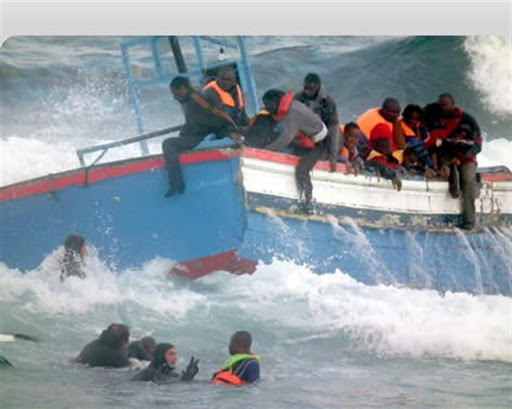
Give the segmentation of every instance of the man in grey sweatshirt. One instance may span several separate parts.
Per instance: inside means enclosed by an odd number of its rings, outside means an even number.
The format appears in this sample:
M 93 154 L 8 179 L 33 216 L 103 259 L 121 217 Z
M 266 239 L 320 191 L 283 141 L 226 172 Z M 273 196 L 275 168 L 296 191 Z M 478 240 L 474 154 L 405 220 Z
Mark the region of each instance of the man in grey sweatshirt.
M 312 149 L 321 153 L 321 149 L 315 150 L 315 146 L 325 139 L 328 133 L 327 128 L 319 116 L 304 104 L 294 99 L 293 93 L 285 94 L 282 90 L 272 89 L 263 94 L 263 102 L 266 108 L 276 119 L 279 122 L 280 134 L 274 141 L 264 147 L 264 149 L 280 152 L 284 151 L 294 140 L 298 133 L 302 134 L 303 138 L 308 139 Z M 305 213 L 312 214 L 312 185 L 309 171 L 304 173 L 296 171 L 296 180 L 301 202 L 299 203 L 301 210 Z M 320 157 L 320 156 L 314 158 L 315 163 Z M 301 165 L 296 169 L 300 171 Z

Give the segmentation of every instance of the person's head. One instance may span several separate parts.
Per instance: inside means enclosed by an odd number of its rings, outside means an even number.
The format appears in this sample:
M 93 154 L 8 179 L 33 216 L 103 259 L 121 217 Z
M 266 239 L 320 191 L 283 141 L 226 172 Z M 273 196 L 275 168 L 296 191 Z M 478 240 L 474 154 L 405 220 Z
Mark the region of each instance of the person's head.
M 142 338 L 141 341 L 143 347 L 150 357 L 151 356 L 152 356 L 154 352 L 156 344 L 156 343 L 153 337 L 148 336 Z
M 398 118 L 400 114 L 401 110 L 398 100 L 394 98 L 388 97 L 384 101 L 380 110 L 381 115 L 389 122 L 395 122 Z
M 352 150 L 357 146 L 359 139 L 360 134 L 361 132 L 359 126 L 354 122 L 350 122 L 345 125 L 344 130 L 344 145 L 348 148 L 346 149 Z
M 311 98 L 315 98 L 318 93 L 320 89 L 321 85 L 321 80 L 319 75 L 315 73 L 310 73 L 305 76 L 303 84 L 303 91 L 305 95 Z
M 183 102 L 186 99 L 192 88 L 190 82 L 188 78 L 183 76 L 176 76 L 170 83 L 170 90 L 175 100 L 179 102 Z
M 160 343 L 156 345 L 153 353 L 153 357 L 150 366 L 155 367 L 153 368 L 158 368 L 165 364 L 172 368 L 176 367 L 177 359 L 177 353 L 175 348 L 173 344 L 167 343 Z
M 440 126 L 440 122 L 444 114 L 443 108 L 441 106 L 438 102 L 434 102 L 436 103 L 431 103 L 425 106 L 424 111 L 424 116 L 427 127 L 430 130 L 436 129 Z
M 100 342 L 106 345 L 124 352 L 128 346 L 130 333 L 129 334 L 129 329 L 125 324 L 111 323 L 102 333 L 99 338 Z
M 374 149 L 378 152 L 384 155 L 390 155 L 392 152 L 392 148 L 391 141 L 389 138 L 385 137 L 377 137 L 374 141 Z
M 231 66 L 226 66 L 218 69 L 217 80 L 218 84 L 220 88 L 226 91 L 230 91 L 236 84 L 236 74 L 234 68 Z
M 453 112 L 455 109 L 455 103 L 454 99 L 452 95 L 448 93 L 441 93 L 438 98 L 438 102 L 440 105 L 442 109 L 445 114 L 449 114 Z
M 467 124 L 461 124 L 454 132 L 454 138 L 459 139 L 469 139 L 468 137 L 472 136 L 472 131 L 471 127 Z
M 412 148 L 408 147 L 404 149 L 402 156 L 402 165 L 406 167 L 413 167 L 417 165 L 418 158 L 415 152 Z
M 232 355 L 242 353 L 250 353 L 252 338 L 249 332 L 245 331 L 236 331 L 232 336 L 230 340 L 229 349 L 229 353 Z
M 70 234 L 72 235 L 67 236 L 64 244 L 65 252 L 69 254 L 79 255 L 82 259 L 87 253 L 87 248 L 84 236 L 74 234 Z
M 413 129 L 414 129 L 418 126 L 420 122 L 423 122 L 424 116 L 422 108 L 418 105 L 412 104 L 408 104 L 402 112 L 402 116 L 406 124 Z
M 277 112 L 281 98 L 286 94 L 282 91 L 277 89 L 271 89 L 267 91 L 266 91 L 262 98 L 263 103 L 265 107 L 270 113 L 275 115 Z

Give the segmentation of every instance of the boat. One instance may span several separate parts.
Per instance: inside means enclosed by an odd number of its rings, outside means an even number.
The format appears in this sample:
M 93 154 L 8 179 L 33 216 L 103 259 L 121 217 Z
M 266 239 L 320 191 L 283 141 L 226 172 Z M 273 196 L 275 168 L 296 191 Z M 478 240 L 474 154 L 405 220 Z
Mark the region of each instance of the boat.
M 480 194 L 476 203 L 480 229 L 465 233 L 455 227 L 460 211 L 460 203 L 449 196 L 447 182 L 414 178 L 404 180 L 401 191 L 396 191 L 390 181 L 370 172 L 357 175 L 349 174 L 343 164 L 338 164 L 335 172 L 330 172 L 328 162 L 318 162 L 312 172 L 316 213 L 306 216 L 298 211 L 294 172 L 299 159 L 293 155 L 252 148 L 236 148 L 228 139 L 204 141 L 196 150 L 182 154 L 180 159 L 187 188 L 183 195 L 165 199 L 167 178 L 162 155 L 148 155 L 146 140 L 178 132 L 180 125 L 158 131 L 145 133 L 137 94 L 140 87 L 169 82 L 177 73 L 164 73 L 157 43 L 169 42 L 179 74 L 201 78 L 213 68 L 204 66 L 200 44 L 206 42 L 239 50 L 239 59 L 221 64 L 234 64 L 251 114 L 257 112 L 259 106 L 243 37 L 237 37 L 228 42 L 210 37 L 192 37 L 199 63 L 196 69 L 187 71 L 177 37 L 147 37 L 123 42 L 121 51 L 140 136 L 77 150 L 80 168 L 18 183 L 0 188 L 1 261 L 10 267 L 27 271 L 35 268 L 73 232 L 81 233 L 97 249 L 99 257 L 119 271 L 139 266 L 157 256 L 174 260 L 171 273 L 195 279 L 219 270 L 238 274 L 255 272 L 259 263 L 269 263 L 276 259 L 306 265 L 319 274 L 342 272 L 365 284 L 427 288 L 442 292 L 463 291 L 478 294 L 511 294 L 512 174 L 505 167 L 480 169 Z M 136 78 L 132 71 L 130 48 L 148 44 L 153 53 L 155 74 L 152 78 Z M 98 163 L 109 149 L 140 142 L 142 156 L 106 163 Z M 85 156 L 99 154 L 92 163 L 86 164 Z

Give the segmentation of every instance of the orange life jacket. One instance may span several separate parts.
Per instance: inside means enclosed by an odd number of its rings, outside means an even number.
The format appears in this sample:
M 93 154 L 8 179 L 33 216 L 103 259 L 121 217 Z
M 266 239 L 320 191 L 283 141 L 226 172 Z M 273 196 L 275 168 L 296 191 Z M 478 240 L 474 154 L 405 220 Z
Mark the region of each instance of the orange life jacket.
M 212 81 L 204 87 L 204 90 L 212 88 L 218 95 L 221 100 L 223 106 L 230 108 L 235 108 L 241 110 L 244 108 L 244 102 L 242 93 L 240 88 L 237 83 L 235 85 L 238 97 L 238 106 L 236 105 L 234 100 L 231 94 L 223 89 L 218 85 L 217 81 Z
M 226 371 L 221 371 L 217 373 L 215 377 L 212 381 L 213 384 L 222 385 L 246 385 L 249 383 L 245 381 L 243 381 L 236 375 L 229 371 L 225 370 Z
M 360 129 L 363 134 L 369 139 L 371 132 L 375 126 L 381 123 L 385 124 L 389 128 L 391 135 L 393 132 L 393 123 L 389 122 L 382 117 L 379 112 L 380 108 L 374 108 L 366 111 L 358 118 L 356 122 Z
M 282 121 L 288 112 L 292 103 L 294 99 L 294 95 L 293 92 L 288 92 L 290 93 L 285 94 L 280 100 L 278 107 L 277 114 L 276 116 L 278 121 Z

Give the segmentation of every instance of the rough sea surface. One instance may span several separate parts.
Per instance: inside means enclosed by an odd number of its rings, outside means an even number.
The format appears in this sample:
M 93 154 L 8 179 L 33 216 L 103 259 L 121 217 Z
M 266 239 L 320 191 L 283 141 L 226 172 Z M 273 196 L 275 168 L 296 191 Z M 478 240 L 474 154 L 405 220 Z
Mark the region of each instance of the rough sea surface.
M 72 278 L 61 284 L 57 260 L 63 248 L 56 248 L 33 272 L 0 263 L 0 332 L 26 333 L 40 338 L 39 344 L 22 341 L 0 344 L 0 354 L 10 360 L 16 368 L 0 368 L 0 408 L 79 408 L 284 408 L 510 408 L 512 404 L 512 298 L 503 296 L 449 293 L 384 286 L 365 286 L 339 271 L 317 276 L 305 266 L 276 260 L 269 265 L 260 265 L 252 276 L 234 276 L 221 271 L 193 282 L 166 275 L 172 260 L 156 258 L 133 270 L 121 271 L 99 259 L 93 246 L 86 260 L 87 280 Z M 329 93 L 337 100 L 341 122 L 353 120 L 365 109 L 379 105 L 386 96 L 396 96 L 402 104 L 433 102 L 441 92 L 451 92 L 459 105 L 477 118 L 485 137 L 480 166 L 503 165 L 511 167 L 511 47 L 504 39 L 491 37 L 248 37 L 246 42 L 259 96 L 270 88 L 299 90 L 305 73 L 319 72 Z M 79 166 L 75 149 L 137 135 L 120 54 L 121 37 L 16 37 L 7 39 L 0 50 L 1 108 L 1 186 Z M 113 321 L 129 324 L 133 339 L 151 334 L 158 342 L 172 342 L 178 348 L 179 366 L 183 369 L 192 355 L 200 359 L 196 382 L 163 386 L 129 381 L 137 369 L 110 370 L 89 368 L 69 362 L 89 342 Z M 228 355 L 227 347 L 231 333 L 243 329 L 253 333 L 253 351 L 262 357 L 262 380 L 258 385 L 245 388 L 214 387 L 207 382 Z M 150 131 L 181 123 L 180 109 L 170 97 L 167 83 L 140 91 L 145 130 Z M 150 55 L 141 49 L 133 63 L 141 75 L 152 69 Z M 137 145 L 107 154 L 103 161 L 140 154 Z M 160 140 L 150 142 L 150 153 L 159 153 Z M 217 64 L 218 46 L 211 46 L 208 53 Z M 164 69 L 173 69 L 173 61 L 164 61 Z

